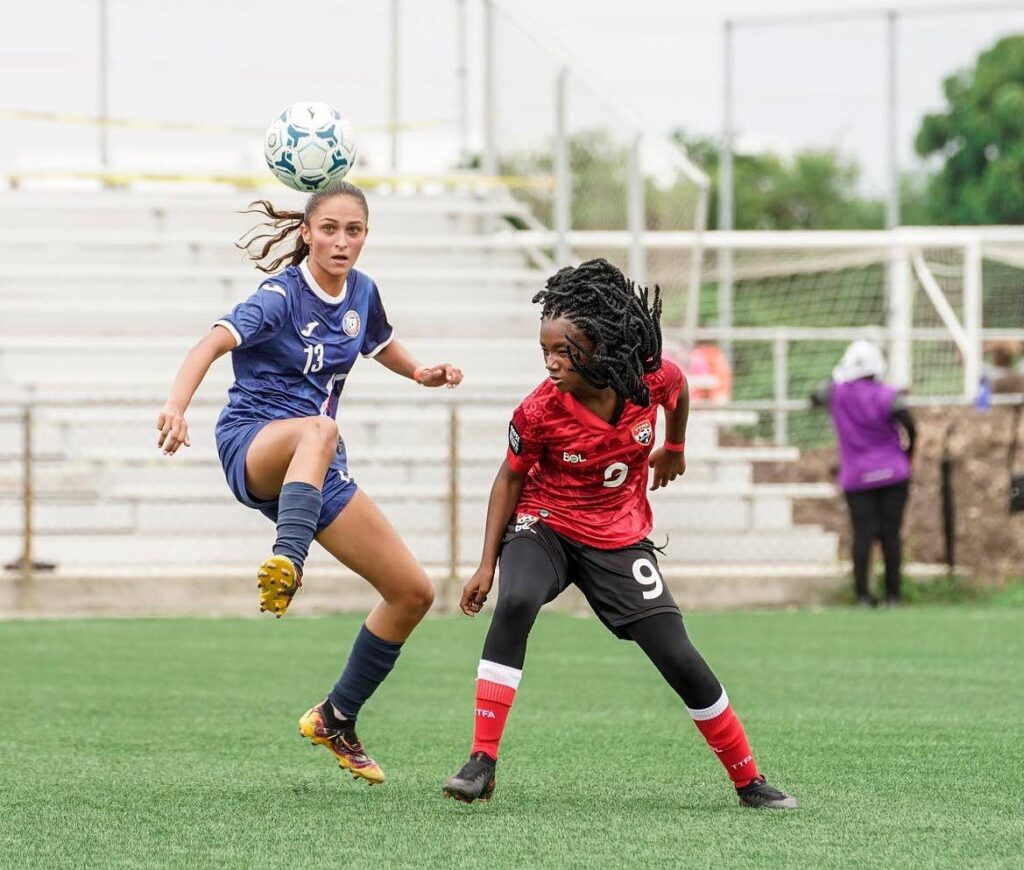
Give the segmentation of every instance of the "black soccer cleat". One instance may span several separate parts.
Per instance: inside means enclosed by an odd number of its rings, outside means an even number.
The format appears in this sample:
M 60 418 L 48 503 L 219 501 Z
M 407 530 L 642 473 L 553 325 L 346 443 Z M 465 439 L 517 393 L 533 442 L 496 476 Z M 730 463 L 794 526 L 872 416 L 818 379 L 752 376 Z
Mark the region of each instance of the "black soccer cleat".
M 759 776 L 746 786 L 737 789 L 740 805 L 747 807 L 774 809 L 795 809 L 799 806 L 796 799 L 769 785 L 763 775 Z
M 442 786 L 442 793 L 447 798 L 452 798 L 470 804 L 475 800 L 490 800 L 496 785 L 495 772 L 497 763 L 483 752 L 475 752 L 457 774 L 447 779 Z

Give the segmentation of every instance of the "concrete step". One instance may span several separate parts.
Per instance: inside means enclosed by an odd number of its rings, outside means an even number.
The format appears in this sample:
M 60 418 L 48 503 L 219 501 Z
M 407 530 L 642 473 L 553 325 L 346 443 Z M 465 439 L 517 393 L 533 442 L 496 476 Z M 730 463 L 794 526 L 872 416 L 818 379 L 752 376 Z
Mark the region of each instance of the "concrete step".
M 0 372 L 17 383 L 54 383 L 61 379 L 71 383 L 119 383 L 145 385 L 162 382 L 165 389 L 185 354 L 197 339 L 196 334 L 141 338 L 62 336 L 54 334 L 46 341 L 9 335 L 0 346 Z M 491 377 L 502 377 L 535 387 L 545 376 L 536 338 L 473 338 L 404 336 L 401 323 L 395 323 L 396 335 L 416 357 L 429 363 L 448 361 L 459 365 L 467 376 L 466 387 L 479 391 L 491 388 Z M 421 387 L 388 371 L 374 361 L 359 359 L 349 377 L 352 381 L 366 377 L 378 383 L 391 381 L 405 384 L 421 400 L 426 395 Z M 208 376 L 222 389 L 231 383 L 232 375 L 230 361 L 225 359 L 214 364 Z M 68 366 L 69 359 L 74 359 L 74 366 Z
M 53 306 L 84 306 L 87 301 L 131 308 L 138 304 L 155 305 L 164 300 L 206 306 L 211 321 L 253 293 L 266 277 L 248 265 L 224 266 L 168 264 L 162 267 L 148 260 L 147 267 L 124 265 L 84 264 L 59 274 L 27 268 L 18 270 L 26 276 L 15 281 L 0 276 L 0 303 L 5 306 L 14 301 L 34 301 Z M 388 313 L 402 304 L 439 305 L 491 302 L 519 305 L 539 319 L 539 309 L 531 304 L 532 296 L 545 285 L 546 273 L 528 268 L 525 263 L 502 265 L 496 262 L 468 263 L 461 259 L 452 265 L 417 264 L 416 258 L 396 257 L 380 263 L 371 258 L 359 265 L 376 281 Z
M 155 444 L 155 411 L 153 407 L 125 409 L 99 406 L 88 408 L 38 408 L 33 421 L 33 445 L 35 453 L 49 460 L 71 455 L 84 445 L 100 445 L 111 451 Z M 351 452 L 380 445 L 418 449 L 425 444 L 448 445 L 451 431 L 451 407 L 440 403 L 417 406 L 389 405 L 352 402 L 343 405 L 339 418 L 339 427 Z M 477 408 L 470 403 L 459 406 L 457 426 L 462 446 L 493 448 L 498 458 L 506 443 L 508 422 L 513 410 L 511 403 L 497 404 L 492 401 L 491 407 Z M 718 425 L 698 411 L 691 414 L 687 435 L 688 454 L 699 456 L 713 452 L 718 446 Z M 195 445 L 211 440 L 219 409 L 201 408 L 189 412 L 188 419 Z M 23 425 L 20 420 L 0 420 L 0 456 L 19 456 L 22 451 Z M 659 420 L 656 443 L 663 439 L 663 423 Z
M 242 510 L 224 485 L 191 489 L 143 486 L 136 483 L 86 492 L 55 492 L 34 501 L 33 526 L 41 535 L 83 529 L 101 532 L 136 532 L 146 534 L 197 532 L 263 531 L 267 521 L 256 511 Z M 715 532 L 792 529 L 792 498 L 819 498 L 832 493 L 831 487 L 804 486 L 731 488 L 682 484 L 650 494 L 660 533 L 674 535 L 696 530 Z M 362 485 L 398 529 L 443 534 L 450 525 L 449 490 L 444 486 L 373 486 Z M 459 489 L 458 522 L 463 534 L 478 534 L 483 524 L 490 489 L 480 485 Z M 23 516 L 20 492 L 14 490 L 7 499 L 0 491 L 0 530 L 13 533 L 22 529 Z
M 197 337 L 210 329 L 212 323 L 227 311 L 213 309 L 208 302 L 196 303 L 159 300 L 134 301 L 129 305 L 115 301 L 85 301 L 80 296 L 77 300 L 59 304 L 18 299 L 3 302 L 4 315 L 0 323 L 0 339 L 11 336 L 44 335 L 49 331 L 72 332 L 79 336 L 164 336 L 168 334 L 190 334 Z M 461 324 L 470 325 L 473 336 L 498 338 L 526 335 L 537 329 L 538 312 L 527 305 L 481 301 L 449 303 L 443 306 L 410 301 L 403 301 L 388 305 L 388 316 L 392 323 L 401 324 L 403 337 L 431 338 L 452 333 Z
M 95 566 L 36 573 L 26 585 L 15 572 L 0 573 L 0 619 L 93 616 L 244 616 L 260 619 L 254 585 L 252 560 L 233 563 L 207 563 L 200 578 L 186 567 L 173 565 L 142 571 L 132 567 Z M 683 611 L 716 609 L 812 606 L 833 603 L 849 585 L 849 565 L 841 561 L 779 566 L 736 564 L 663 564 L 661 573 Z M 307 574 L 306 583 L 288 611 L 287 619 L 332 612 L 368 612 L 380 599 L 365 580 L 336 565 L 324 565 Z M 456 612 L 458 592 L 475 567 L 469 563 L 459 566 L 456 577 L 449 577 L 447 566 L 427 570 L 437 590 L 433 615 Z M 541 612 L 567 612 L 588 616 L 590 609 L 575 587 L 571 587 Z M 943 575 L 941 566 L 911 564 L 904 567 L 906 574 L 921 581 Z M 492 592 L 489 609 L 497 598 Z
M 84 443 L 71 445 L 65 458 L 72 461 L 87 461 L 120 465 L 134 465 L 199 463 L 220 467 L 220 462 L 212 442 L 193 442 L 192 448 L 184 448 L 177 457 L 163 457 L 156 449 L 154 436 L 153 446 L 112 447 L 107 443 Z M 349 450 L 351 465 L 366 468 L 379 465 L 449 467 L 449 449 L 446 443 L 420 444 L 415 451 L 392 444 L 362 444 L 358 451 Z M 779 447 L 724 447 L 706 451 L 694 450 L 687 453 L 688 464 L 732 464 L 758 462 L 792 462 L 800 458 L 797 448 Z M 504 440 L 500 449 L 477 444 L 463 444 L 459 452 L 459 463 L 466 466 L 479 465 L 494 467 L 500 464 L 504 454 Z
M 122 533 L 115 532 L 107 534 L 68 532 L 41 533 L 35 537 L 34 549 L 38 558 L 65 566 L 101 564 L 145 566 L 176 563 L 186 552 L 190 562 L 221 561 L 243 562 L 265 552 L 273 541 L 273 526 L 267 521 L 265 532 L 220 532 L 216 535 L 196 534 L 193 530 L 168 528 L 160 534 Z M 738 562 L 796 564 L 829 561 L 837 556 L 838 536 L 810 527 L 796 529 L 714 533 L 686 530 L 671 534 L 665 562 L 734 563 Z M 448 564 L 448 534 L 400 530 L 407 544 L 420 562 L 430 565 Z M 21 536 L 13 531 L 0 534 L 0 557 L 5 561 L 15 558 L 21 550 Z M 465 534 L 460 539 L 459 560 L 470 564 L 479 558 L 480 536 Z M 311 566 L 330 558 L 315 546 L 316 553 L 309 558 Z M 660 529 L 656 528 L 654 541 L 659 542 Z
M 144 267 L 162 264 L 169 266 L 215 266 L 253 269 L 251 261 L 235 244 L 235 238 L 217 232 L 195 233 L 120 230 L 105 230 L 48 233 L 13 231 L 0 236 L 0 260 L 14 269 L 38 268 L 41 263 L 57 262 L 94 268 L 102 266 L 112 269 Z M 375 228 L 371 243 L 364 249 L 358 267 L 373 274 L 374 269 L 405 266 L 414 263 L 423 268 L 514 268 L 526 266 L 530 261 L 530 249 L 523 246 L 513 231 L 475 235 L 449 233 L 435 236 L 416 234 L 380 234 Z
M 193 335 L 136 337 L 52 335 L 45 339 L 15 335 L 7 336 L 0 345 L 0 382 L 14 400 L 24 396 L 30 387 L 38 400 L 54 399 L 68 405 L 77 396 L 95 403 L 106 398 L 124 402 L 161 396 L 197 336 Z M 465 381 L 453 400 L 469 394 L 510 401 L 512 409 L 546 378 L 536 338 L 464 337 L 468 330 L 452 336 L 423 336 L 405 334 L 402 323 L 393 318 L 397 336 L 416 358 L 427 364 L 450 362 L 462 368 Z M 444 394 L 440 391 L 427 391 L 407 378 L 399 377 L 374 361 L 359 359 L 345 382 L 345 402 L 352 398 L 406 400 L 417 404 Z M 222 404 L 233 378 L 230 360 L 224 359 L 213 364 L 197 394 L 198 403 Z M 66 365 L 73 357 L 75 366 Z
M 197 193 L 166 191 L 147 193 L 132 191 L 106 192 L 0 191 L 0 224 L 18 228 L 21 232 L 95 231 L 99 224 L 105 232 L 127 231 L 132 232 L 220 233 L 225 240 L 234 240 L 259 221 L 259 215 L 242 214 L 252 200 L 266 195 L 280 208 L 302 209 L 305 197 L 277 186 L 263 192 Z M 492 231 L 497 226 L 508 226 L 507 218 L 530 219 L 526 208 L 508 196 L 440 195 L 367 195 L 373 233 L 410 235 L 475 234 Z

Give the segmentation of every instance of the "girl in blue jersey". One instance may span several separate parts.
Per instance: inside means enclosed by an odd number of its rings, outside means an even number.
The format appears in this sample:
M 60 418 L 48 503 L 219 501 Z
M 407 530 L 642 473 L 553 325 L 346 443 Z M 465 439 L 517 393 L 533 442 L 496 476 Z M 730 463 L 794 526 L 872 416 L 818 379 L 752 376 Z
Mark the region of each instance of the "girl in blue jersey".
M 372 358 L 396 373 L 429 387 L 454 387 L 462 381 L 462 371 L 447 363 L 423 368 L 394 336 L 374 281 L 354 268 L 368 233 L 368 204 L 360 188 L 344 182 L 308 198 L 303 212 L 280 211 L 264 200 L 255 205 L 269 220 L 265 231 L 243 245 L 260 270 L 270 274 L 253 295 L 225 316 L 188 352 L 157 419 L 158 446 L 167 456 L 190 444 L 185 411 L 213 361 L 231 350 L 235 379 L 216 427 L 217 448 L 230 489 L 240 502 L 265 514 L 278 525 L 273 554 L 257 570 L 262 609 L 281 617 L 301 584 L 304 561 L 314 537 L 338 560 L 370 582 L 383 598 L 360 629 L 343 673 L 326 700 L 310 709 L 300 720 L 300 734 L 331 750 L 341 767 L 372 783 L 384 781 L 383 773 L 356 738 L 355 721 L 361 707 L 394 666 L 402 645 L 433 603 L 433 585 L 386 517 L 348 475 L 345 450 L 334 418 L 341 390 L 358 354 Z M 294 238 L 292 250 L 263 265 L 271 249 Z

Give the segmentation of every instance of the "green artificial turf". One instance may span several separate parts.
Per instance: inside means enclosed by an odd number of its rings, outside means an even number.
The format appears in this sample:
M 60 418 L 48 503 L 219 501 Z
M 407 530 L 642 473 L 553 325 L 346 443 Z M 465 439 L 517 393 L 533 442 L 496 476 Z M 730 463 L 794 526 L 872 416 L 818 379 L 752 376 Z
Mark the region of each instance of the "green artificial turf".
M 494 801 L 469 807 L 440 799 L 439 783 L 465 761 L 471 732 L 475 668 L 487 622 L 462 618 L 430 619 L 413 635 L 394 673 L 360 717 L 360 735 L 390 779 L 374 789 L 341 774 L 325 749 L 310 747 L 297 736 L 296 719 L 331 687 L 359 623 L 356 617 L 214 620 L 0 622 L 0 866 L 454 867 L 1020 867 L 1024 862 L 1021 721 L 1024 716 L 1024 611 L 1014 607 L 919 607 L 900 610 L 696 614 L 687 618 L 692 637 L 725 683 L 764 773 L 802 801 L 799 812 L 779 813 L 741 809 L 722 770 L 674 697 L 638 649 L 610 637 L 596 620 L 543 614 L 534 631 L 526 671 L 506 733 Z

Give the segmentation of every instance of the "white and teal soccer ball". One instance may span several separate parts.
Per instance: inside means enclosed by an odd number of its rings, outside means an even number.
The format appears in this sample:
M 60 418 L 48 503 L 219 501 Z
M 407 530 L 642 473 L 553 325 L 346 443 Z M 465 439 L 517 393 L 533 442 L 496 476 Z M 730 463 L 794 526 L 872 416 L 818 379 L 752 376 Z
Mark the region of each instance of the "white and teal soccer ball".
M 269 125 L 264 142 L 265 157 L 268 167 L 278 179 L 291 188 L 306 192 L 321 190 L 344 178 L 351 168 L 356 156 L 355 136 L 351 124 L 329 105 L 321 102 L 298 102 L 283 110 Z

